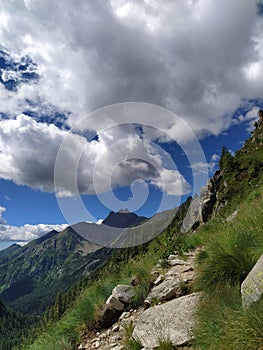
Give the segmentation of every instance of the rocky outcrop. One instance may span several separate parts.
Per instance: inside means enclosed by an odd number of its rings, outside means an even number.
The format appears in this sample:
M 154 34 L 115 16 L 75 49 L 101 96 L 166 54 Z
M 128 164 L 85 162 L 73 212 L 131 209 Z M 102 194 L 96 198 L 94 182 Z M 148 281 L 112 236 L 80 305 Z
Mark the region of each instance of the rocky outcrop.
M 192 294 L 175 299 L 163 304 L 152 307 L 143 312 L 133 331 L 133 337 L 141 342 L 144 347 L 153 349 L 158 346 L 160 340 L 170 340 L 174 346 L 184 345 L 190 342 L 193 338 L 192 332 L 196 323 L 195 317 L 195 313 L 200 296 L 197 292 Z
M 244 308 L 249 308 L 250 305 L 254 302 L 258 301 L 263 294 L 263 255 L 262 255 L 253 268 L 241 285 L 242 304 Z
M 195 230 L 199 225 L 207 222 L 213 213 L 217 199 L 217 193 L 220 186 L 220 183 L 222 179 L 222 175 L 220 171 L 216 171 L 214 175 L 208 182 L 207 186 L 202 187 L 200 193 L 200 197 L 193 198 L 187 213 L 183 221 L 181 228 L 181 232 L 185 233 L 192 230 Z

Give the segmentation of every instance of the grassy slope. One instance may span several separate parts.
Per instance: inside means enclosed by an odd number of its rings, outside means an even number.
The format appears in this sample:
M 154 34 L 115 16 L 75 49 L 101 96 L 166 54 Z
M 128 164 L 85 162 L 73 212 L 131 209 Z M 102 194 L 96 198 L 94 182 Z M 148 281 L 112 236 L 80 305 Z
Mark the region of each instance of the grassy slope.
M 196 288 L 204 291 L 204 298 L 199 310 L 199 326 L 196 331 L 195 349 L 210 350 L 241 350 L 256 350 L 263 349 L 263 320 L 262 316 L 263 306 L 263 300 L 248 310 L 243 310 L 241 304 L 240 285 L 263 252 L 263 186 L 259 185 L 255 192 L 250 194 L 243 203 L 239 205 L 238 214 L 231 222 L 219 218 L 215 219 L 200 229 L 198 233 L 190 237 L 197 243 L 205 246 L 205 250 L 200 254 L 198 263 L 199 271 Z

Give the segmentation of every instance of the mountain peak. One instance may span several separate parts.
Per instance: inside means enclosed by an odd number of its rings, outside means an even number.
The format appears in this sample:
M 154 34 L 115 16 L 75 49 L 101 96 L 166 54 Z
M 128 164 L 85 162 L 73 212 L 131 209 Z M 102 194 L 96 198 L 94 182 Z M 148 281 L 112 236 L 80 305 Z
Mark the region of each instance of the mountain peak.
M 122 209 L 117 212 L 115 212 L 111 211 L 108 215 L 103 221 L 102 223 L 105 225 L 117 228 L 125 228 L 136 225 L 140 224 L 141 222 L 146 220 L 147 218 L 143 216 L 139 216 L 135 213 L 131 213 L 128 209 Z

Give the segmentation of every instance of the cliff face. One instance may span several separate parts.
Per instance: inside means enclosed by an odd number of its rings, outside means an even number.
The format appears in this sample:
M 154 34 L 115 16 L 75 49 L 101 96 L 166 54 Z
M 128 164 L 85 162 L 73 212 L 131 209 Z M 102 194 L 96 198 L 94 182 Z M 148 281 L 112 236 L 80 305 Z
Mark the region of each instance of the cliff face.
M 229 203 L 233 202 L 233 199 L 245 197 L 246 195 L 250 194 L 255 190 L 260 179 L 260 175 L 263 170 L 263 110 L 258 111 L 259 120 L 254 124 L 255 130 L 251 132 L 251 136 L 244 144 L 242 148 L 238 151 L 234 157 L 225 149 L 221 156 L 220 165 L 220 170 L 216 171 L 212 178 L 208 182 L 207 186 L 203 187 L 200 192 L 200 196 L 193 199 L 181 227 L 181 232 L 184 233 L 195 229 L 200 225 L 208 221 L 210 217 L 216 214 Z
M 218 199 L 217 196 L 220 185 L 222 179 L 222 175 L 221 171 L 217 171 L 211 179 L 209 179 L 207 186 L 202 187 L 200 193 L 200 197 L 195 197 L 192 201 L 190 205 L 189 209 L 183 221 L 181 228 L 181 232 L 185 233 L 191 230 L 194 230 L 200 225 L 207 222 L 211 216 L 213 212 Z

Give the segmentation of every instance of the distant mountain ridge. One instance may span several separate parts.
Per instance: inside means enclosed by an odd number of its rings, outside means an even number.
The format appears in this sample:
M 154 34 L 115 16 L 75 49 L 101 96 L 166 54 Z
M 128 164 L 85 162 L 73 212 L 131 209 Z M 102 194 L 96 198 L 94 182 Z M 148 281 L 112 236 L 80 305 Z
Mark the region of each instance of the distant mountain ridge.
M 130 212 L 126 209 L 127 210 L 121 210 L 117 212 L 115 212 L 111 211 L 108 215 L 103 221 L 102 224 L 112 227 L 119 228 L 125 228 L 140 224 L 141 223 L 147 220 L 147 218 L 143 216 L 138 216 L 137 214 Z
M 112 252 L 112 249 L 104 244 L 117 229 L 124 228 L 137 225 L 147 219 L 126 211 L 121 211 L 116 213 L 110 212 L 101 225 L 83 222 L 70 226 L 61 232 L 53 230 L 39 238 L 30 242 L 22 247 L 16 243 L 4 250 L 0 251 L 0 298 L 7 304 L 13 307 L 18 311 L 25 313 L 40 313 L 44 312 L 46 308 L 50 306 L 55 297 L 58 292 L 64 292 L 82 276 L 91 273 L 108 259 Z M 97 244 L 91 237 L 102 236 L 102 245 Z M 87 237 L 82 233 L 86 233 Z

